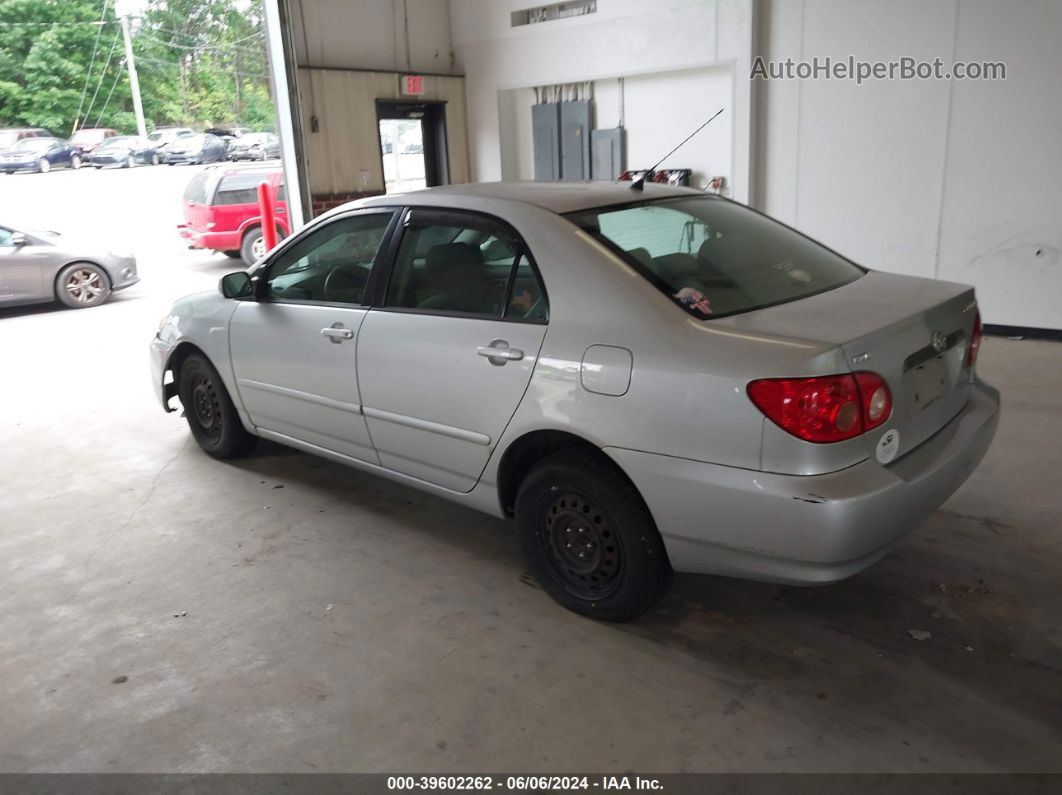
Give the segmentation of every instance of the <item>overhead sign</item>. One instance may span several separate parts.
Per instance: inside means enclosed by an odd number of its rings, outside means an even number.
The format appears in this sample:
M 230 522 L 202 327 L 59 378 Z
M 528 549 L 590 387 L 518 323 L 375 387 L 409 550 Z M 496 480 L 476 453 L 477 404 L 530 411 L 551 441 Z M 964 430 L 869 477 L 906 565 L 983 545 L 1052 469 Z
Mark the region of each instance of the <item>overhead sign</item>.
M 423 76 L 417 75 L 403 75 L 401 78 L 401 94 L 408 96 L 420 96 L 424 94 L 424 80 Z

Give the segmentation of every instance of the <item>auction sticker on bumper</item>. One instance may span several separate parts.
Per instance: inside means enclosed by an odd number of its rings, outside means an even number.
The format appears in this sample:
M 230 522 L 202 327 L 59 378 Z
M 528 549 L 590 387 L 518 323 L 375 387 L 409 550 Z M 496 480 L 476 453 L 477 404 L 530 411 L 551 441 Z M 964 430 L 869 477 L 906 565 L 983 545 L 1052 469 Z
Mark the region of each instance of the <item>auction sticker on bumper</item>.
M 898 431 L 894 429 L 889 429 L 880 439 L 876 447 L 876 458 L 882 464 L 886 464 L 892 461 L 896 457 L 899 447 L 900 436 Z

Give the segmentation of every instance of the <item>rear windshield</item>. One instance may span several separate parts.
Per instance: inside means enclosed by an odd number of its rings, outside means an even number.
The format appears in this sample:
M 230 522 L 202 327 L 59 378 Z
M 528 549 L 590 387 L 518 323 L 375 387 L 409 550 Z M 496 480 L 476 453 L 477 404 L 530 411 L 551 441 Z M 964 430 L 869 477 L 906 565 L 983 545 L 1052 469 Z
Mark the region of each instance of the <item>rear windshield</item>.
M 190 180 L 185 189 L 183 196 L 184 200 L 189 203 L 200 204 L 206 204 L 207 198 L 207 184 L 210 172 L 206 171 L 200 171 Z
M 859 278 L 864 271 L 835 253 L 786 226 L 738 204 L 706 195 L 655 200 L 566 214 L 567 218 L 617 253 L 647 279 L 689 313 L 702 319 L 726 316 L 791 301 L 838 287 Z

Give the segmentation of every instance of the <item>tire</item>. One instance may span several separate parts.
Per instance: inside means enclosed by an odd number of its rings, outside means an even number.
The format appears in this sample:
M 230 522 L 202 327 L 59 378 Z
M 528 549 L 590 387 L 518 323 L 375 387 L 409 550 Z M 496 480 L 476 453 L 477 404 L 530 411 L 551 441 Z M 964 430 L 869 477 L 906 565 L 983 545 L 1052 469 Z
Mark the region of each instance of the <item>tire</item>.
M 218 373 L 206 358 L 198 354 L 191 354 L 182 362 L 178 376 L 178 392 L 191 433 L 203 451 L 216 459 L 229 459 L 241 457 L 251 450 L 257 441 L 257 437 L 247 432 L 240 420 L 230 397 Z
M 240 255 L 243 261 L 249 266 L 253 265 L 264 253 L 264 238 L 261 227 L 255 226 L 246 231 L 241 242 Z
M 158 153 L 153 153 L 151 159 L 151 165 L 156 166 L 160 164 L 160 159 Z
M 672 572 L 664 547 L 649 510 L 633 485 L 615 465 L 596 450 L 561 451 L 542 460 L 523 480 L 516 501 L 516 515 L 523 551 L 534 576 L 552 598 L 565 607 L 584 616 L 618 622 L 630 620 L 650 608 L 668 588 Z
M 44 158 L 41 158 L 38 163 L 38 172 L 43 174 L 44 173 L 48 173 L 51 169 L 51 163 Z
M 241 258 L 241 250 L 225 250 L 221 253 L 230 258 Z
M 125 167 L 131 169 L 135 167 L 135 159 L 133 155 L 130 155 L 127 159 L 126 164 L 125 162 Z
M 56 295 L 59 301 L 70 308 L 79 309 L 97 306 L 105 302 L 111 293 L 110 281 L 106 273 L 100 266 L 85 261 L 67 265 L 59 274 L 56 280 Z
M 82 164 L 82 160 L 77 154 L 71 156 L 71 167 L 73 170 L 77 170 L 81 168 Z

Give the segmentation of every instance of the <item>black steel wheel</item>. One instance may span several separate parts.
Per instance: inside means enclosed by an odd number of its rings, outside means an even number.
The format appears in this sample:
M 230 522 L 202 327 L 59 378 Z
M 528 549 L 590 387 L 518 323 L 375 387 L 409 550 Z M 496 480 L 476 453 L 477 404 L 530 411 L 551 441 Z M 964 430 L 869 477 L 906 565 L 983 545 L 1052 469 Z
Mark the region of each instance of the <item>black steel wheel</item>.
M 204 451 L 215 458 L 226 459 L 242 456 L 254 446 L 257 438 L 245 429 L 219 374 L 206 358 L 198 354 L 190 354 L 181 365 L 178 377 L 178 393 L 185 410 L 185 416 L 191 431 L 197 442 Z
M 605 598 L 619 586 L 623 552 L 619 536 L 609 527 L 611 523 L 606 512 L 587 496 L 573 492 L 566 492 L 555 498 L 545 513 L 546 530 L 540 535 L 553 576 L 560 581 L 569 592 L 582 599 L 592 600 Z
M 587 447 L 557 452 L 538 463 L 523 480 L 515 503 L 521 541 L 530 569 L 546 592 L 562 605 L 580 614 L 611 621 L 628 621 L 645 611 L 664 593 L 671 579 L 671 569 L 664 546 L 647 506 L 625 474 L 601 452 Z

